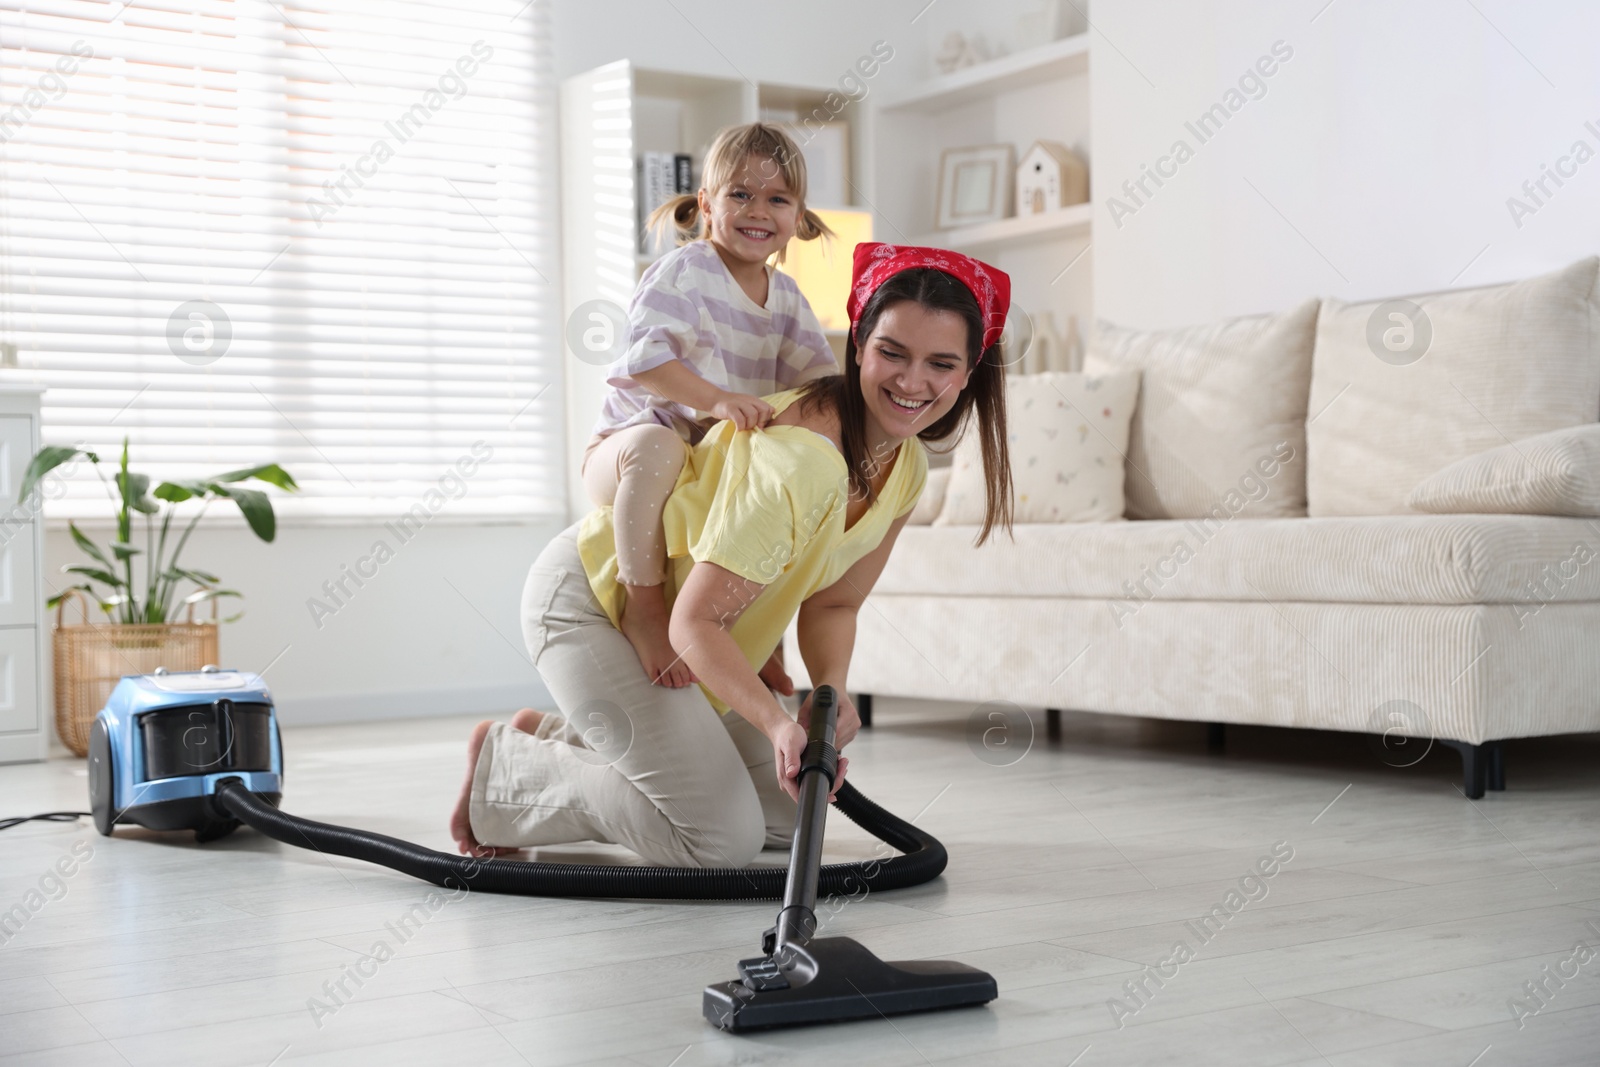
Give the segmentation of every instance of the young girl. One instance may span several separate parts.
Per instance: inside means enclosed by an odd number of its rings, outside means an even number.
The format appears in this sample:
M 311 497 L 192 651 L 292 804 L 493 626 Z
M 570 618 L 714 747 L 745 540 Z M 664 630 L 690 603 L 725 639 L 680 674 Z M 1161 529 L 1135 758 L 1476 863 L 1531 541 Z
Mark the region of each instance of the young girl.
M 774 411 L 760 396 L 791 388 L 839 371 L 816 317 L 792 280 L 768 264 L 775 252 L 780 263 L 790 237 L 811 240 L 832 232 L 805 204 L 806 170 L 799 148 L 782 130 L 758 123 L 721 130 L 707 154 L 699 193 L 681 195 L 655 209 L 647 223 L 651 231 L 673 226 L 681 245 L 648 267 L 631 302 L 629 349 L 608 371 L 608 391 L 580 468 L 586 490 L 597 506 L 613 505 L 619 580 L 627 594 L 621 628 L 654 683 L 680 688 L 697 680 L 667 640 L 668 612 L 663 591 L 666 561 L 660 514 L 678 479 L 688 451 L 715 421 L 732 420 L 739 431 L 766 426 Z M 782 691 L 788 687 L 776 652 L 761 676 Z

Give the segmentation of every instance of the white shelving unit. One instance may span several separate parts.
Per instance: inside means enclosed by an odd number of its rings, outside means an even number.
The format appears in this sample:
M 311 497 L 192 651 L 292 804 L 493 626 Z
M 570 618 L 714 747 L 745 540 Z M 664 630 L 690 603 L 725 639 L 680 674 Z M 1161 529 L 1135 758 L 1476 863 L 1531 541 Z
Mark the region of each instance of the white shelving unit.
M 932 113 L 998 95 L 1088 73 L 1089 34 L 1079 34 L 931 79 L 890 98 L 881 107 Z
M 1050 311 L 1058 331 L 1065 333 L 1069 316 L 1076 316 L 1080 335 L 1086 335 L 1093 318 L 1091 202 L 1038 216 L 1015 216 L 990 223 L 940 231 L 934 225 L 941 153 L 946 149 L 1010 142 L 1018 159 L 1039 138 L 1061 142 L 1089 161 L 1091 152 L 1089 94 L 1090 39 L 1085 32 L 916 84 L 878 101 L 868 100 L 862 140 L 863 199 L 873 207 L 878 239 L 954 249 L 980 257 L 1012 275 L 1014 304 L 1032 315 Z
M 1015 216 L 994 222 L 932 232 L 915 239 L 915 244 L 948 248 L 965 252 L 1015 245 L 1033 239 L 1050 240 L 1077 236 L 1088 237 L 1093 207 L 1090 202 L 1039 215 Z
M 641 273 L 655 257 L 638 253 L 635 237 L 637 195 L 634 160 L 643 151 L 687 152 L 695 158 L 696 174 L 717 131 L 729 125 L 756 121 L 766 108 L 827 114 L 825 103 L 834 88 L 767 83 L 752 84 L 740 79 L 640 68 L 627 61 L 620 61 L 568 78 L 561 86 L 562 254 L 563 323 L 582 303 L 603 298 L 626 308 Z M 603 368 L 578 360 L 569 352 L 564 354 L 570 514 L 576 518 L 591 509 L 578 474 L 578 463 L 600 409 L 604 391 Z M 859 114 L 852 103 L 833 118 L 851 123 L 852 138 L 859 144 Z M 859 159 L 859 149 L 852 147 L 851 160 Z M 812 204 L 814 208 L 851 206 Z

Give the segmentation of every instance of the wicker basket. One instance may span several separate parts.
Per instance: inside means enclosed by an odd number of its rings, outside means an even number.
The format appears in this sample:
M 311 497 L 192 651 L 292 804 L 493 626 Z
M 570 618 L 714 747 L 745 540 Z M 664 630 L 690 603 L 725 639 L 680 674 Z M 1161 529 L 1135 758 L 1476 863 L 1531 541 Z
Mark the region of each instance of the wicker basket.
M 193 604 L 189 605 L 187 621 L 177 623 L 88 625 L 88 602 L 80 593 L 71 590 L 69 595 L 79 600 L 84 622 L 79 625 L 65 626 L 63 619 L 66 597 L 59 603 L 53 638 L 55 708 L 57 731 L 63 743 L 80 758 L 87 754 L 91 725 L 122 675 L 147 674 L 162 666 L 171 671 L 190 671 L 218 662 L 218 629 L 215 598 L 212 602 L 212 620 L 197 623 L 193 619 Z

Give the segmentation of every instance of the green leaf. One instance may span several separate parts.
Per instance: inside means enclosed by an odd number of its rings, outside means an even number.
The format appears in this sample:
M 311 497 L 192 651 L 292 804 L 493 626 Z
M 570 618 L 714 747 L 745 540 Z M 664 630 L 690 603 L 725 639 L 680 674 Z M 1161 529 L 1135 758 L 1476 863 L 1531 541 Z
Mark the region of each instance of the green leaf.
M 114 565 L 87 536 L 82 533 L 70 519 L 69 522 L 69 530 L 74 541 L 81 550 L 108 568 Z
M 126 560 L 135 555 L 143 554 L 143 550 L 139 550 L 131 545 L 118 542 L 113 542 L 110 546 L 113 552 L 119 560 Z
M 241 611 L 232 615 L 222 617 L 219 622 L 226 623 L 232 623 L 243 617 L 245 612 Z
M 162 577 L 172 580 L 187 579 L 203 586 L 214 585 L 221 581 L 219 577 L 202 571 L 174 566 L 163 573 Z
M 64 446 L 44 446 L 32 458 L 22 480 L 21 487 L 17 500 L 18 505 L 23 503 L 40 480 L 53 469 L 80 454 L 88 455 L 95 463 L 99 459 L 92 453 L 76 448 Z
M 74 591 L 81 591 L 94 594 L 93 587 L 86 583 L 69 586 L 58 594 L 47 599 L 46 606 L 47 610 L 56 608 Z
M 215 476 L 215 482 L 232 483 L 253 478 L 266 482 L 286 491 L 297 491 L 299 487 L 290 474 L 274 463 L 251 468 L 233 471 Z
M 233 500 L 239 507 L 253 532 L 263 541 L 270 542 L 275 539 L 275 516 L 270 499 L 264 492 L 235 486 L 219 485 L 213 486 L 222 494 Z
M 243 594 L 233 590 L 207 588 L 191 593 L 183 599 L 182 603 L 188 605 L 196 604 L 211 599 L 226 596 L 243 597 Z
M 162 483 L 153 491 L 153 495 L 159 499 L 175 503 L 196 497 L 206 496 L 207 488 L 203 482 L 175 481 L 167 481 Z
M 116 588 L 121 588 L 125 585 L 124 581 L 109 570 L 94 567 L 78 565 L 62 567 L 63 572 L 80 574 Z
M 159 506 L 147 497 L 150 480 L 147 475 L 129 472 L 119 472 L 116 478 L 116 483 L 128 506 L 142 513 L 152 514 L 159 512 Z

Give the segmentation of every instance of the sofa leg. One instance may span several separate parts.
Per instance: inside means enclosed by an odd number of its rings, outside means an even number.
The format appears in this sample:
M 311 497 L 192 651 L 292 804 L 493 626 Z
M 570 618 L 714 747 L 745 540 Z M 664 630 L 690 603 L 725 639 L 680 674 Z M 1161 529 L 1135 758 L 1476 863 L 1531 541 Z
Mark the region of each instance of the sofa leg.
M 1489 782 L 1496 783 L 1489 788 L 1503 789 L 1503 763 L 1498 742 L 1489 742 L 1479 745 L 1445 739 L 1440 739 L 1446 744 L 1460 752 L 1462 759 L 1464 784 L 1463 791 L 1468 799 L 1481 799 Z
M 1486 767 L 1486 788 L 1490 791 L 1505 791 L 1503 748 L 1501 742 L 1490 742 L 1486 747 L 1489 749 Z
M 1217 722 L 1206 723 L 1207 729 L 1207 748 L 1213 752 L 1222 751 L 1225 747 L 1225 724 Z
M 1046 718 L 1046 731 L 1047 739 L 1052 742 L 1060 741 L 1062 733 L 1062 727 L 1061 708 L 1045 708 Z

